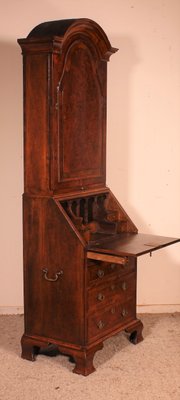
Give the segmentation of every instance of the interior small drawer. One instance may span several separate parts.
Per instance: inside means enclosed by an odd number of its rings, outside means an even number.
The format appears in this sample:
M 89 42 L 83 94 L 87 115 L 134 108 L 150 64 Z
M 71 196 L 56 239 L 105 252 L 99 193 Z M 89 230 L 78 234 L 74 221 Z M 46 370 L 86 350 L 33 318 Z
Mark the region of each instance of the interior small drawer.
M 102 283 L 93 287 L 88 290 L 88 312 L 90 313 L 95 311 L 98 309 L 114 302 L 120 303 L 121 302 L 126 302 L 130 298 L 134 296 L 136 291 L 136 276 L 134 272 L 130 274 L 122 275 L 114 277 L 110 279 L 106 280 Z

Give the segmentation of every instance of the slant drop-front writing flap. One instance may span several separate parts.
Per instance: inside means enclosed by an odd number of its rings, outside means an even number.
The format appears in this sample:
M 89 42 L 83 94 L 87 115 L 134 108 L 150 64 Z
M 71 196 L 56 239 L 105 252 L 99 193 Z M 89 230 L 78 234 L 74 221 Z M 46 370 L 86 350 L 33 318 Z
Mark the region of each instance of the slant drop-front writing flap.
M 134 256 L 136 257 L 157 250 L 175 243 L 180 241 L 180 239 L 176 238 L 172 238 L 146 234 L 136 233 L 122 233 L 107 241 L 103 243 L 96 243 L 89 247 L 90 251 L 98 252 L 116 255 L 123 256 Z

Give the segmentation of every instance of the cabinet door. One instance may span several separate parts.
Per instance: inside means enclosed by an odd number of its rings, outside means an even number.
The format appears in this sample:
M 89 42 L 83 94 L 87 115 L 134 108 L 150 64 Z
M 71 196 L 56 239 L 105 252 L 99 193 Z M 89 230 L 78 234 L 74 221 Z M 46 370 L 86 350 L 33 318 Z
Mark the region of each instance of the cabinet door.
M 107 66 L 105 61 L 100 60 L 96 50 L 92 43 L 75 40 L 67 49 L 62 52 L 62 57 L 54 53 L 53 60 L 54 92 L 54 123 L 52 141 L 52 160 L 53 164 L 52 171 L 52 189 L 57 190 L 68 189 L 79 189 L 83 187 L 101 185 L 105 184 L 105 134 L 106 112 L 106 70 Z

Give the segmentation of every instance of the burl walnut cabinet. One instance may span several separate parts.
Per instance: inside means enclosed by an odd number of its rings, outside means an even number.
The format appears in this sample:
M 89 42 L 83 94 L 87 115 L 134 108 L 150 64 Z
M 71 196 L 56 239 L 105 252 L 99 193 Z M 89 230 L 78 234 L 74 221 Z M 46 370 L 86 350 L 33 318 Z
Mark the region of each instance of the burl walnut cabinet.
M 60 352 L 69 356 L 75 363 L 74 372 L 87 375 L 94 371 L 93 358 L 96 351 L 102 349 L 104 340 L 121 331 L 129 333 L 130 341 L 136 344 L 142 340 L 142 323 L 136 316 L 136 285 L 137 257 L 176 242 L 177 239 L 141 234 L 106 185 L 106 103 L 107 63 L 109 57 L 118 50 L 112 47 L 105 33 L 97 23 L 88 19 L 71 19 L 43 23 L 34 28 L 26 39 L 18 39 L 23 55 L 24 87 L 24 191 L 23 200 L 24 230 L 24 286 L 25 332 L 22 338 L 22 357 L 33 361 L 40 350 L 56 344 Z

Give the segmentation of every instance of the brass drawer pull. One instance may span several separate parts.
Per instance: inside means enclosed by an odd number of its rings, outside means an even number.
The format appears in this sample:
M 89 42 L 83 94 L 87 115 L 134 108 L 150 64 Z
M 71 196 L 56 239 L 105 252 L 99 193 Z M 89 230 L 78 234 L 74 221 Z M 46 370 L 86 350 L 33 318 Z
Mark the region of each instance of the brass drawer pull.
M 105 323 L 104 322 L 100 320 L 97 324 L 97 326 L 99 329 L 103 329 L 105 325 Z
M 97 297 L 98 302 L 99 301 L 103 301 L 105 298 L 105 296 L 101 293 L 99 293 Z
M 127 284 L 124 280 L 124 282 L 122 282 L 121 287 L 123 291 L 126 291 L 127 289 Z
M 123 309 L 121 313 L 122 317 L 124 317 L 128 315 L 128 311 L 125 309 Z
M 97 272 L 97 276 L 100 278 L 104 277 L 104 270 L 100 270 L 100 268 Z
M 48 269 L 46 268 L 42 270 L 44 278 L 48 281 L 53 282 L 57 281 L 59 277 L 63 275 L 63 271 L 62 270 L 56 273 L 54 278 L 48 278 Z

